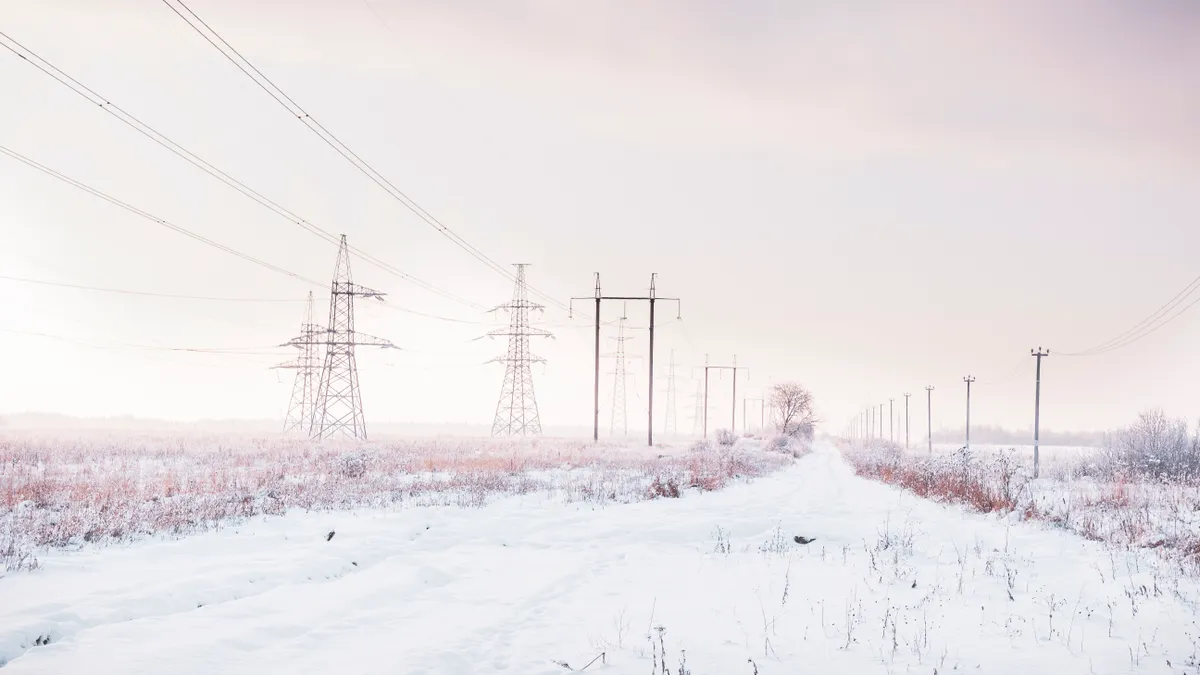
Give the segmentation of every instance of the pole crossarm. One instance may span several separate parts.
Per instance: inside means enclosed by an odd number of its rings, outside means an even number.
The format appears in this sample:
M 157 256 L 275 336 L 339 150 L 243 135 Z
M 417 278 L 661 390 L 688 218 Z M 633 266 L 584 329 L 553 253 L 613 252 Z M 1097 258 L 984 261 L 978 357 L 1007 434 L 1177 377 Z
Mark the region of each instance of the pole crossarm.
M 388 349 L 402 349 L 386 339 L 377 337 L 358 331 L 350 333 L 322 329 L 308 336 L 296 337 L 279 346 L 289 346 L 300 347 L 310 345 L 324 345 L 343 346 L 350 345 L 378 347 Z
M 590 297 L 570 297 L 568 308 L 569 318 L 574 318 L 573 307 L 575 300 L 595 302 L 594 404 L 593 408 L 594 430 L 594 441 L 599 442 L 599 417 L 600 407 L 599 402 L 601 305 L 603 301 L 647 301 L 649 305 L 649 335 L 648 419 L 648 445 L 653 446 L 654 419 L 653 414 L 654 388 L 654 356 L 655 306 L 658 301 L 676 302 L 677 312 L 677 320 L 681 320 L 681 304 L 679 298 L 661 297 L 656 294 L 656 283 L 657 273 L 652 273 L 648 296 L 605 296 L 601 290 L 600 277 L 598 271 L 595 275 L 594 294 Z

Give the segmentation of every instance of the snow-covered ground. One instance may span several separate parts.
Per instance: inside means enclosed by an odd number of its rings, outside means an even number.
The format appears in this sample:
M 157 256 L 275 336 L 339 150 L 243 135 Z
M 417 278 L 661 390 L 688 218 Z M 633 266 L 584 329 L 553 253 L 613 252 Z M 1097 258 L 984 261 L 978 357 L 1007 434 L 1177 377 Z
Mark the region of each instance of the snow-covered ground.
M 185 538 L 49 554 L 42 570 L 0 578 L 0 657 L 9 673 L 508 673 L 532 675 L 581 671 L 645 674 L 664 648 L 670 673 L 696 673 L 1065 673 L 1196 672 L 1198 583 L 1173 571 L 1150 552 L 1111 552 L 1100 544 L 1034 523 L 1012 523 L 915 498 L 891 487 L 858 478 L 834 448 L 823 444 L 788 470 L 718 491 L 630 504 L 567 504 L 540 494 L 503 498 L 478 510 L 448 506 L 290 514 Z M 808 547 L 794 543 L 794 534 L 817 538 Z

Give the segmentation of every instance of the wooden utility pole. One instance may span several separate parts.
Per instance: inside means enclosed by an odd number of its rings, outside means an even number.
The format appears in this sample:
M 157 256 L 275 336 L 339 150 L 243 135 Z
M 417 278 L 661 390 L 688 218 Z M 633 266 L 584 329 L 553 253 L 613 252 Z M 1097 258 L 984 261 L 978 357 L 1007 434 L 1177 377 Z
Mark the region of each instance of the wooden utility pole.
M 905 445 L 906 451 L 910 446 L 910 420 L 911 422 L 910 414 L 909 401 L 911 394 L 909 393 L 904 393 L 905 403 Z
M 893 443 L 895 442 L 894 427 L 894 398 L 889 398 L 888 410 L 889 414 L 889 442 Z
M 932 455 L 932 430 L 931 399 L 931 395 L 934 388 L 931 384 L 926 387 L 927 395 L 927 413 L 928 447 L 929 454 Z
M 674 301 L 677 306 L 677 319 L 681 318 L 680 313 L 680 300 L 676 298 L 664 298 L 656 296 L 656 281 L 657 273 L 652 273 L 649 294 L 648 296 L 604 296 L 601 291 L 599 272 L 595 274 L 595 288 L 593 297 L 572 298 L 568 316 L 573 316 L 573 300 L 595 300 L 595 355 L 594 378 L 594 441 L 598 442 L 600 406 L 599 401 L 601 304 L 603 300 L 642 301 L 649 301 L 649 342 L 648 423 L 648 446 L 653 446 L 654 343 L 655 333 L 655 304 L 657 300 Z
M 1050 352 L 1039 347 L 1035 350 L 1031 350 L 1031 355 L 1035 357 L 1037 365 L 1036 370 L 1035 399 L 1034 449 L 1034 470 L 1033 474 L 1034 478 L 1038 478 L 1040 466 L 1039 446 L 1040 408 L 1040 382 L 1041 364 L 1042 358 L 1048 356 Z
M 883 426 L 882 422 L 883 404 L 882 402 L 878 407 L 879 415 L 878 413 L 879 425 L 879 438 L 882 442 L 882 430 Z
M 970 447 L 970 394 L 971 384 L 977 379 L 969 375 L 963 378 L 966 385 L 966 417 L 965 446 L 968 451 Z

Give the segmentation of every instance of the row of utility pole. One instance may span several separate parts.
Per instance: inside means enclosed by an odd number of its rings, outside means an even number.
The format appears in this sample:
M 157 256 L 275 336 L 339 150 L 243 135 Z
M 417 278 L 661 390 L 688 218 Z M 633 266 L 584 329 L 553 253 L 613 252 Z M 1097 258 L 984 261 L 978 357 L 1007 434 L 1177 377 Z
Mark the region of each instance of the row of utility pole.
M 847 428 L 846 435 L 854 439 L 861 439 L 867 443 L 883 440 L 883 413 L 884 403 L 873 405 L 861 412 Z M 1029 352 L 1036 360 L 1034 427 L 1033 431 L 1034 451 L 1034 478 L 1038 476 L 1040 468 L 1040 392 L 1042 359 L 1051 353 L 1039 347 Z M 969 375 L 963 378 L 966 389 L 965 448 L 970 449 L 971 386 L 977 379 Z M 927 436 L 928 450 L 932 455 L 932 393 L 934 388 L 931 384 L 925 387 L 927 394 Z M 904 393 L 905 407 L 904 411 L 905 421 L 905 449 L 910 448 L 910 393 Z M 895 443 L 895 417 L 893 413 L 894 398 L 888 398 L 888 442 Z
M 659 297 L 656 292 L 657 273 L 652 274 L 648 295 L 605 295 L 601 289 L 600 275 L 596 272 L 593 296 L 571 298 L 572 303 L 568 310 L 573 317 L 573 301 L 594 301 L 594 346 L 593 421 L 593 441 L 599 441 L 600 417 L 601 308 L 604 301 L 620 301 L 627 307 L 628 302 L 649 302 L 647 407 L 648 418 L 647 443 L 653 447 L 654 423 L 654 382 L 656 311 L 656 303 L 660 301 L 674 302 L 680 319 L 680 298 Z M 732 372 L 731 431 L 736 431 L 737 386 L 739 374 L 748 375 L 748 368 L 737 365 L 736 354 L 730 364 L 712 364 L 706 354 L 703 368 L 704 375 L 702 392 L 697 392 L 697 418 L 703 437 L 708 435 L 709 386 L 711 370 Z M 624 391 L 625 355 L 623 343 L 627 338 L 623 333 L 618 336 L 617 369 L 615 375 L 613 431 L 618 426 L 624 427 Z M 674 425 L 674 359 L 672 355 L 668 387 L 668 428 Z M 760 425 L 765 426 L 766 401 L 762 398 L 744 398 L 743 402 L 743 423 L 748 428 L 747 403 L 752 401 L 760 403 Z M 621 320 L 623 324 L 627 317 L 627 312 L 623 310 Z

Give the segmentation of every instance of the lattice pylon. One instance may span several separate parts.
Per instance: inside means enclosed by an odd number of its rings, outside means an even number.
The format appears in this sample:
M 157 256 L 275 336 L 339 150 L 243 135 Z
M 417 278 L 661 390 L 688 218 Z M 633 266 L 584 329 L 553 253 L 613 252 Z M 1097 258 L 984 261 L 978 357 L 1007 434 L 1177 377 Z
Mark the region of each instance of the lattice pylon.
M 618 335 L 614 339 L 617 344 L 616 351 L 614 355 L 614 383 L 610 427 L 610 435 L 615 435 L 620 427 L 622 436 L 628 436 L 626 382 L 628 373 L 624 343 L 633 338 L 625 335 L 627 317 L 623 308 L 622 316 L 618 320 Z
M 693 435 L 698 436 L 703 435 L 704 405 L 703 384 L 697 379 L 697 390 L 694 396 L 693 431 Z
M 668 383 L 666 395 L 664 429 L 664 434 L 677 434 L 677 409 L 675 371 L 675 361 L 674 350 L 672 350 L 670 360 L 668 372 Z
M 531 365 L 546 360 L 530 353 L 530 337 L 553 337 L 548 331 L 530 326 L 530 311 L 541 311 L 543 307 L 529 301 L 526 274 L 527 264 L 515 264 L 517 271 L 515 284 L 511 303 L 497 306 L 493 311 L 506 310 L 511 314 L 508 328 L 495 330 L 487 334 L 492 337 L 508 336 L 508 349 L 506 355 L 491 359 L 489 363 L 504 362 L 506 367 L 492 429 L 492 436 L 536 436 L 542 433 L 539 413 L 534 390 Z
M 318 341 L 322 328 L 313 323 L 314 300 L 311 290 L 307 298 L 305 319 L 301 326 L 300 337 L 282 346 L 296 346 L 300 351 L 295 360 L 274 366 L 279 369 L 290 369 L 296 371 L 288 410 L 284 424 L 284 433 L 289 435 L 300 434 L 306 435 L 310 433 L 317 389 L 320 375 L 320 345 Z
M 331 289 L 329 320 L 326 328 L 315 333 L 310 340 L 292 340 L 293 344 L 313 343 L 324 348 L 324 361 L 314 406 L 310 435 L 314 440 L 323 440 L 335 436 L 358 440 L 367 440 L 367 433 L 360 392 L 355 353 L 356 346 L 375 346 L 394 349 L 392 342 L 356 331 L 354 320 L 354 298 L 359 297 L 371 297 L 382 301 L 384 294 L 356 284 L 352 280 L 349 251 L 346 236 L 342 234 Z

